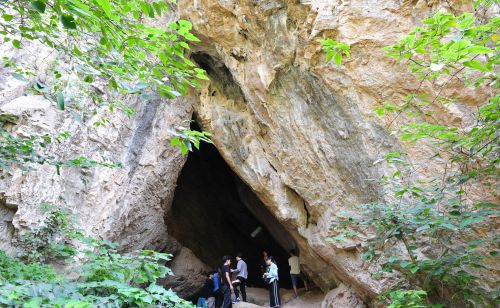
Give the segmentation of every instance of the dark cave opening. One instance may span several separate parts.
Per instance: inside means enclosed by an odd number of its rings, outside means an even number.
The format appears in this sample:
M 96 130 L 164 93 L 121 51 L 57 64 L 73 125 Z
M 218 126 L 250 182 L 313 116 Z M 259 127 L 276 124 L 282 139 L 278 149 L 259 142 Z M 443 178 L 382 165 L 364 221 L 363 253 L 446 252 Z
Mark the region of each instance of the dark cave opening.
M 261 277 L 262 251 L 266 251 L 275 258 L 279 269 L 280 286 L 284 288 L 291 288 L 288 261 L 288 251 L 296 246 L 295 242 L 285 229 L 252 191 L 230 168 L 213 145 L 209 144 L 202 144 L 200 150 L 191 152 L 178 180 L 173 202 L 166 218 L 168 232 L 184 246 L 192 250 L 199 259 L 212 268 L 219 266 L 224 255 L 234 256 L 239 252 L 243 253 L 249 271 L 248 286 L 259 287 L 264 287 L 264 283 Z M 236 266 L 237 261 L 233 260 L 232 267 Z

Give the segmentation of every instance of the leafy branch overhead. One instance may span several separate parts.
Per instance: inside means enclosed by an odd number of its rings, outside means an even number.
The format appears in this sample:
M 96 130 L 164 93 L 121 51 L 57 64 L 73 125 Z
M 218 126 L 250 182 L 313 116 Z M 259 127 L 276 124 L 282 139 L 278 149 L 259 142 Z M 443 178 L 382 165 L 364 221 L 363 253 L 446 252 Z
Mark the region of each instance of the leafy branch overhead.
M 188 21 L 180 20 L 161 27 L 150 26 L 145 23 L 146 19 L 162 17 L 169 10 L 169 5 L 166 1 L 116 0 L 43 0 L 37 1 L 18 0 L 0 2 L 0 33 L 6 42 L 11 42 L 14 47 L 22 49 L 26 41 L 38 41 L 70 57 L 70 61 L 75 61 L 75 69 L 89 84 L 98 79 L 104 81 L 110 88 L 127 94 L 156 93 L 169 98 L 174 98 L 186 93 L 187 87 L 197 85 L 199 79 L 207 79 L 204 70 L 197 68 L 184 54 L 189 48 L 188 42 L 200 41 L 190 32 L 192 26 Z
M 193 146 L 199 150 L 201 142 L 212 143 L 210 137 L 210 133 L 202 131 L 202 132 L 194 130 L 186 129 L 182 128 L 177 131 L 173 131 L 171 132 L 174 137 L 172 138 L 171 143 L 172 146 L 176 146 L 180 148 L 182 154 L 185 155 L 193 151 Z
M 118 109 L 132 117 L 135 111 L 120 100 L 127 95 L 138 95 L 145 102 L 150 99 L 159 96 L 172 99 L 185 94 L 188 88 L 199 85 L 199 81 L 208 79 L 204 70 L 197 67 L 186 55 L 190 42 L 200 41 L 191 33 L 192 27 L 190 22 L 183 20 L 157 25 L 150 25 L 153 19 L 157 22 L 166 15 L 174 1 L 111 0 L 16 0 L 14 1 L 0 1 L 0 37 L 4 44 L 11 44 L 15 49 L 25 50 L 30 54 L 36 54 L 37 50 L 32 48 L 34 42 L 42 44 L 57 52 L 61 60 L 61 64 L 52 69 L 55 81 L 46 83 L 38 79 L 33 84 L 33 91 L 44 96 L 55 103 L 59 110 L 74 109 L 94 115 L 98 113 L 96 108 L 87 111 L 86 103 L 78 100 L 88 100 L 111 111 Z M 2 128 L 2 153 L 9 156 L 1 157 L 2 169 L 18 166 L 28 168 L 26 164 L 31 162 L 46 163 L 55 160 L 37 151 L 36 145 L 44 145 L 33 138 L 16 137 Z M 25 81 L 28 76 L 38 78 L 36 70 L 28 68 L 5 56 L 3 57 L 4 67 L 10 69 L 14 77 Z M 74 98 L 65 93 L 64 87 L 67 82 L 61 80 L 69 76 L 77 76 L 82 84 L 82 92 L 87 98 Z M 56 166 L 71 165 L 89 166 L 93 165 L 108 166 L 108 163 L 101 163 L 82 157 L 63 164 L 56 162 Z M 105 126 L 110 121 L 104 117 L 95 122 L 94 126 Z M 106 95 L 100 90 L 103 85 L 107 87 Z M 37 60 L 46 61 L 45 57 Z

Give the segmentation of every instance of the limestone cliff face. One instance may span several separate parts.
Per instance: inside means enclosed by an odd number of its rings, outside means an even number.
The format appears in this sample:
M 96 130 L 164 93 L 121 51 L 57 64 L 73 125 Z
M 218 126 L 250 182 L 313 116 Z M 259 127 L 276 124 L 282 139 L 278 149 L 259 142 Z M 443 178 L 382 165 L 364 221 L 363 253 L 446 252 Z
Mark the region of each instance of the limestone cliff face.
M 75 152 L 98 160 L 97 154 L 123 162 L 124 169 L 63 169 L 59 176 L 51 166 L 42 166 L 35 172 L 4 171 L 0 183 L 0 248 L 11 248 L 10 241 L 15 233 L 36 225 L 37 209 L 40 202 L 52 202 L 72 209 L 87 232 L 117 241 L 127 249 L 148 248 L 162 249 L 166 247 L 180 256 L 172 264 L 177 271 L 176 290 L 188 294 L 199 285 L 205 266 L 192 252 L 169 237 L 164 219 L 170 207 L 177 178 L 185 160 L 176 149 L 169 146 L 169 129 L 185 124 L 191 118 L 193 106 L 196 119 L 203 129 L 212 133 L 215 146 L 234 171 L 253 191 L 290 234 L 300 248 L 302 261 L 314 281 L 325 291 L 344 283 L 365 299 L 373 298 L 389 281 L 372 279 L 370 266 L 361 260 L 358 243 L 332 244 L 325 240 L 333 216 L 342 211 L 354 210 L 356 205 L 381 198 L 380 189 L 373 180 L 389 172 L 388 166 L 376 161 L 387 151 L 404 148 L 415 164 L 422 164 L 423 174 L 435 167 L 424 163 L 427 153 L 425 147 L 415 148 L 400 144 L 390 134 L 389 119 L 379 119 L 370 110 L 387 100 L 398 100 L 414 89 L 416 82 L 404 69 L 383 55 L 382 47 L 395 42 L 432 11 L 439 9 L 462 9 L 463 1 L 425 1 L 319 0 L 305 1 L 179 0 L 177 14 L 193 23 L 195 33 L 202 41 L 193 48 L 192 58 L 207 71 L 212 80 L 186 98 L 175 101 L 158 101 L 146 104 L 136 103 L 137 115 L 131 119 L 119 114 L 111 115 L 109 127 L 92 128 L 92 118 L 76 122 L 67 114 L 58 111 L 40 96 L 24 96 L 27 85 L 0 74 L 0 112 L 17 114 L 21 120 L 10 129 L 17 134 L 70 131 L 73 138 L 67 143 L 53 146 L 52 150 L 69 159 Z M 340 67 L 325 63 L 319 42 L 324 36 L 350 44 L 353 56 Z M 467 105 L 451 105 L 437 112 L 455 125 L 466 125 L 470 107 L 481 101 L 481 94 L 463 90 L 459 94 Z M 180 261 L 193 260 L 189 266 Z
M 294 1 L 180 0 L 179 5 L 180 17 L 192 21 L 196 35 L 203 40 L 193 50 L 193 57 L 209 74 L 211 81 L 202 89 L 194 112 L 203 129 L 211 132 L 217 149 L 234 170 L 256 193 L 294 237 L 300 248 L 302 261 L 316 283 L 326 291 L 341 282 L 351 285 L 363 296 L 372 297 L 388 285 L 388 281 L 371 279 L 371 268 L 360 259 L 359 244 L 330 244 L 326 240 L 331 219 L 337 212 L 354 210 L 356 205 L 380 198 L 379 189 L 373 180 L 388 172 L 388 166 L 375 162 L 387 151 L 405 148 L 414 162 L 422 165 L 424 173 L 434 167 L 423 162 L 428 156 L 424 147 L 414 148 L 399 144 L 390 134 L 389 119 L 379 120 L 371 110 L 389 99 L 396 101 L 415 89 L 418 82 L 401 67 L 385 56 L 382 48 L 397 41 L 410 31 L 418 21 L 437 9 L 459 10 L 468 5 L 435 1 L 375 1 L 365 0 L 343 1 Z M 326 63 L 318 41 L 326 36 L 350 44 L 353 56 L 340 67 Z M 470 112 L 466 106 L 452 105 L 438 114 L 459 126 Z M 460 95 L 467 103 L 473 105 L 482 98 L 479 94 L 464 90 Z
M 77 168 L 62 168 L 59 176 L 55 167 L 50 165 L 36 166 L 35 170 L 24 172 L 18 169 L 2 170 L 2 179 L 0 183 L 0 215 L 3 219 L 0 224 L 0 248 L 10 249 L 12 239 L 20 232 L 36 227 L 43 215 L 40 211 L 40 203 L 50 203 L 70 209 L 78 218 L 79 226 L 90 234 L 115 240 L 129 250 L 143 248 L 164 249 L 167 239 L 163 215 L 166 209 L 163 205 L 172 199 L 177 177 L 185 161 L 179 151 L 169 145 L 172 129 L 189 123 L 192 111 L 191 104 L 186 98 L 175 101 L 152 101 L 147 104 L 137 101 L 130 104 L 138 110 L 132 119 L 119 112 L 109 115 L 110 125 L 96 128 L 93 124 L 97 118 L 76 110 L 62 112 L 41 95 L 25 95 L 29 82 L 19 82 L 9 74 L 0 74 L 0 113 L 18 115 L 17 123 L 8 127 L 14 135 L 48 134 L 54 137 L 67 130 L 72 136 L 66 141 L 49 145 L 47 152 L 55 155 L 61 160 L 75 159 L 82 155 L 90 159 L 121 161 L 125 167 L 116 169 L 100 168 L 81 169 Z

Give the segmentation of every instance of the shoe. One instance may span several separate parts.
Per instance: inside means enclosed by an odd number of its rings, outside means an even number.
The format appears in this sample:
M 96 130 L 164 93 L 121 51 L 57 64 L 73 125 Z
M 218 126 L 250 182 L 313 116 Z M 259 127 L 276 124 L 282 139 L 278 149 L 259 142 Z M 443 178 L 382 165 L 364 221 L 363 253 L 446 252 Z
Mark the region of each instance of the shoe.
M 232 302 L 232 304 L 236 304 L 242 301 L 238 298 L 236 298 L 235 301 Z

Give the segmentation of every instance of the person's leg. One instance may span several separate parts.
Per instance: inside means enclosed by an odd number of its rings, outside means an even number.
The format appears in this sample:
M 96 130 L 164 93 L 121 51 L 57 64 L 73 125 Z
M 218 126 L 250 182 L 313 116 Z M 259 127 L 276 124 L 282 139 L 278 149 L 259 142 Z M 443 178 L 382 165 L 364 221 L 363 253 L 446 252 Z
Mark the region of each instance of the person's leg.
M 226 308 L 230 308 L 232 307 L 231 294 L 231 288 L 230 290 L 229 286 L 224 286 L 224 302 L 223 307 Z
M 270 284 L 270 307 L 272 307 L 276 308 L 280 307 L 280 306 L 279 285 L 277 279 Z
M 275 299 L 276 307 L 278 308 L 282 305 L 281 304 L 279 289 L 279 281 L 277 280 L 276 279 L 274 283 L 275 295 Z
M 216 299 L 216 308 L 221 308 L 221 307 L 223 303 L 223 293 L 222 295 L 221 290 L 219 290 L 218 292 L 217 290 Z
M 240 277 L 241 283 L 240 288 L 242 296 L 242 299 L 245 303 L 246 301 L 246 279 Z
M 236 299 L 235 298 L 236 302 L 240 297 L 239 298 L 239 293 L 238 286 L 234 286 L 233 284 L 234 288 L 234 291 Z
M 270 307 L 274 307 L 274 294 L 272 284 L 273 283 L 269 284 L 269 295 L 270 303 Z
M 206 298 L 202 297 L 199 297 L 197 303 L 197 307 L 207 308 L 206 307 Z
M 296 296 L 298 296 L 297 287 L 297 275 L 293 274 L 290 274 L 293 288 L 295 295 Z
M 308 287 L 307 279 L 306 275 L 302 272 L 300 272 L 299 277 L 300 275 L 300 279 L 303 281 L 305 288 L 305 289 L 307 292 L 309 288 Z
M 209 297 L 207 300 L 207 304 L 208 308 L 215 308 L 215 297 Z

